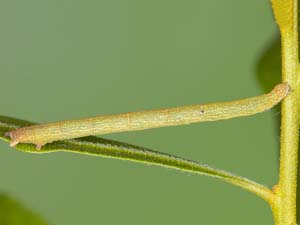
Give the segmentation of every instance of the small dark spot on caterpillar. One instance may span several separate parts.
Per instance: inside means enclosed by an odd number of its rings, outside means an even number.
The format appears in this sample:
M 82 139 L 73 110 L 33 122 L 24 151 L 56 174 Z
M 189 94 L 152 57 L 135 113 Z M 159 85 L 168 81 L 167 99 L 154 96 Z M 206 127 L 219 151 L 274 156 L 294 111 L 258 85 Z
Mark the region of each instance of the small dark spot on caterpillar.
M 200 112 L 201 115 L 205 113 L 204 109 L 201 109 Z

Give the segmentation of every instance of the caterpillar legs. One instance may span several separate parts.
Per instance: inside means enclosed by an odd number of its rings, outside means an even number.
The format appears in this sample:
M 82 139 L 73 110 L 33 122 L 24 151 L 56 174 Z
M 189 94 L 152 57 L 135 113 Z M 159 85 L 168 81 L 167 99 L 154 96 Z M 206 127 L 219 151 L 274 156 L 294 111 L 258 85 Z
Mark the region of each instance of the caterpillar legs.
M 15 139 L 14 134 L 13 136 L 12 132 L 6 132 L 4 135 L 11 138 L 10 147 L 14 147 L 18 144 L 22 142 L 19 142 L 19 141 Z M 36 145 L 36 149 L 38 150 L 42 150 L 41 149 L 44 144 L 34 144 Z

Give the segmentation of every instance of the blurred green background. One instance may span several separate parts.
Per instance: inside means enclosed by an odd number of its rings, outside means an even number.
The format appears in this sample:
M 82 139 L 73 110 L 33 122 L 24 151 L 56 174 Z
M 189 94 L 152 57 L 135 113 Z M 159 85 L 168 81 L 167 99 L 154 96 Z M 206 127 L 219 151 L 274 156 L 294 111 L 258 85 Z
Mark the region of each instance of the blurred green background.
M 43 122 L 106 114 L 189 104 L 228 100 L 257 95 L 263 92 L 254 73 L 257 61 L 276 33 L 276 27 L 268 0 L 239 1 L 235 0 L 154 0 L 150 1 L 132 0 L 0 0 L 0 15 L 1 39 L 0 46 L 0 76 L 1 114 L 38 122 Z M 0 142 L 0 191 L 9 193 L 26 205 L 38 212 L 51 224 L 75 225 L 88 224 L 173 224 L 272 224 L 272 214 L 267 204 L 254 195 L 214 179 L 157 167 L 110 159 L 63 153 L 36 155 L 19 152 L 9 147 L 6 143 Z M 273 110 L 256 116 L 225 121 L 110 135 L 104 137 L 139 145 L 198 161 L 242 175 L 269 186 L 275 184 L 277 179 L 278 141 L 275 120 L 280 114 Z

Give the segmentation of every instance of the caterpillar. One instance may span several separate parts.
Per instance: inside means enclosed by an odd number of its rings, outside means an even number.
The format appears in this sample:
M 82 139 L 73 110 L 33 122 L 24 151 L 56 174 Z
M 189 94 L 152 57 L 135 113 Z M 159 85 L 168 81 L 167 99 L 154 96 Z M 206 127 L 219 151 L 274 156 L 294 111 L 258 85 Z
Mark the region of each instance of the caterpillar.
M 10 146 L 14 146 L 20 143 L 28 143 L 35 144 L 37 151 L 41 149 L 43 145 L 56 141 L 81 137 L 92 135 L 97 135 L 120 132 L 141 130 L 169 126 L 181 125 L 208 121 L 223 120 L 231 118 L 246 116 L 251 115 L 268 110 L 278 103 L 288 94 L 289 90 L 288 84 L 285 83 L 276 85 L 270 93 L 248 98 L 233 101 L 202 104 L 169 108 L 136 112 L 132 112 L 114 115 L 107 115 L 81 119 L 47 123 L 20 128 L 7 132 L 5 135 L 11 138 Z

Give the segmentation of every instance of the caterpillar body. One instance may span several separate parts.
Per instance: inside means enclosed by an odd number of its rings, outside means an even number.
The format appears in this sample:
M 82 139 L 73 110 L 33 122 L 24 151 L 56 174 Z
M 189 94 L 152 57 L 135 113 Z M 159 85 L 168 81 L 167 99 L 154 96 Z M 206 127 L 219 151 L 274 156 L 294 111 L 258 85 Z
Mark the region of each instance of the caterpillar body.
M 208 121 L 222 120 L 237 117 L 247 116 L 268 110 L 278 103 L 288 94 L 289 90 L 288 84 L 285 83 L 276 85 L 270 93 L 254 97 L 232 101 L 185 106 L 156 110 L 152 110 L 111 115 L 98 116 L 89 118 L 56 122 L 48 123 L 15 129 L 6 133 L 11 139 L 10 145 L 14 146 L 20 143 L 30 143 L 35 144 L 37 149 L 41 149 L 43 145 L 56 141 L 93 135 L 97 135 L 120 132 L 140 130 L 168 126 L 182 125 L 187 124 Z

